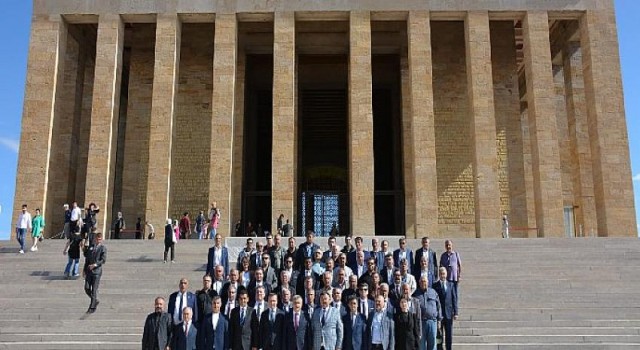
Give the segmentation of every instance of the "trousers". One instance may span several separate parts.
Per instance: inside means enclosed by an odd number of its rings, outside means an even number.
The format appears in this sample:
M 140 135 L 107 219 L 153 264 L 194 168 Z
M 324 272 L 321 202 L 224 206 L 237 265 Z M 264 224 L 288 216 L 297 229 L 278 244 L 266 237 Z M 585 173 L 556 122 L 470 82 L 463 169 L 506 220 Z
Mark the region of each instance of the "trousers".
M 85 287 L 84 285 L 85 292 L 91 299 L 90 308 L 95 309 L 97 305 L 98 297 L 98 292 L 101 276 L 101 274 L 95 274 L 88 272 L 85 277 Z

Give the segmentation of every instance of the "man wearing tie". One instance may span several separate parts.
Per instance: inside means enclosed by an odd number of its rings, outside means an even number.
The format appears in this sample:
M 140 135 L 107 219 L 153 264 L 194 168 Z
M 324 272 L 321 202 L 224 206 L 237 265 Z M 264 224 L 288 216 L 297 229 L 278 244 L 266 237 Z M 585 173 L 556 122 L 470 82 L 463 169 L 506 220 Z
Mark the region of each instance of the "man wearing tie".
M 452 346 L 452 339 L 453 321 L 458 319 L 457 294 L 453 282 L 447 280 L 447 270 L 444 266 L 439 269 L 439 281 L 434 283 L 434 290 L 438 293 L 442 310 L 442 327 L 444 331 L 446 348 L 447 350 L 451 350 Z
M 420 273 L 421 267 L 421 260 L 425 255 L 428 260 L 428 269 L 434 273 L 437 269 L 437 261 L 436 254 L 434 250 L 430 248 L 430 241 L 429 237 L 422 237 L 422 248 L 415 251 L 415 262 L 413 268 L 413 275 Z
M 360 297 L 358 299 L 358 313 L 362 314 L 367 320 L 369 315 L 374 309 L 374 302 L 368 298 L 368 286 L 366 283 L 362 283 L 359 287 L 358 292 Z
M 342 289 L 338 287 L 333 289 L 332 294 L 332 299 L 331 306 L 335 308 L 339 311 L 340 315 L 340 317 L 342 317 L 347 314 L 347 308 L 343 305 L 341 300 L 342 298 Z
M 206 320 L 204 324 L 204 343 L 202 347 L 198 347 L 198 349 L 211 350 L 225 350 L 229 349 L 229 337 L 228 339 L 229 331 L 228 322 L 225 317 L 221 313 L 221 297 L 215 296 L 212 302 L 212 313 Z
M 344 329 L 344 334 L 342 350 L 365 350 L 365 341 L 364 336 L 366 332 L 366 318 L 360 313 L 358 313 L 358 297 L 352 296 L 347 301 L 349 312 L 345 315 L 342 318 Z
M 285 312 L 285 314 L 289 313 L 292 308 L 293 308 L 293 304 L 291 300 L 292 294 L 290 290 L 289 289 L 285 289 L 278 295 L 281 297 L 281 300 L 278 304 L 278 308 Z
M 154 303 L 155 309 L 154 313 L 149 314 L 146 319 L 143 332 L 142 345 L 142 350 L 156 350 L 161 349 L 163 350 L 170 345 L 172 337 L 173 325 L 171 314 L 164 312 L 165 299 L 162 297 L 157 297 Z
M 252 304 L 259 301 L 251 298 L 256 295 L 257 289 L 261 287 L 264 289 L 264 292 L 267 296 L 271 291 L 271 285 L 270 285 L 264 281 L 264 273 L 262 268 L 258 268 L 254 273 L 254 279 L 249 283 L 248 290 L 250 297 L 250 301 Z M 264 301 L 263 299 L 260 301 Z M 263 297 L 264 299 L 264 294 Z
M 251 350 L 251 337 L 252 333 L 251 324 L 251 316 L 254 309 L 248 305 L 249 298 L 247 291 L 243 289 L 238 292 L 238 304 L 240 305 L 231 311 L 230 320 L 230 327 L 231 350 Z
M 330 306 L 331 297 L 328 293 L 324 292 L 320 296 L 321 307 L 316 309 L 313 315 L 312 321 L 313 339 L 313 350 L 341 350 L 343 339 L 343 325 L 338 310 Z
M 277 308 L 278 298 L 276 294 L 272 293 L 268 295 L 268 308 L 262 314 L 260 321 L 260 329 L 259 346 L 253 349 L 256 350 L 259 348 L 265 350 L 278 350 L 282 347 L 281 342 L 282 344 L 282 327 L 285 315 L 283 311 Z
M 293 311 L 285 315 L 285 319 L 283 327 L 283 337 L 282 348 L 285 350 L 310 350 L 312 345 L 311 342 L 311 323 L 309 314 L 302 310 L 303 302 L 302 297 L 298 295 L 293 297 Z
M 367 321 L 367 335 L 364 337 L 368 340 L 370 350 L 392 350 L 395 348 L 394 323 L 385 308 L 385 301 L 383 296 L 379 295 L 376 299 L 375 304 L 376 308 L 374 313 L 370 314 Z
M 171 343 L 171 350 L 196 350 L 197 329 L 192 322 L 192 309 L 189 307 L 185 307 L 182 312 L 183 314 L 182 319 L 183 321 L 174 327 L 173 335 Z
M 306 241 L 300 245 L 297 251 L 296 262 L 298 266 L 303 266 L 305 258 L 313 258 L 313 253 L 321 248 L 313 242 L 314 238 L 314 231 L 308 230 L 305 236 L 306 237 Z
M 197 323 L 199 319 L 198 318 L 198 311 L 196 299 L 195 295 L 187 290 L 189 283 L 186 278 L 182 278 L 179 283 L 179 291 L 172 293 L 169 298 L 168 310 L 169 314 L 173 316 L 174 325 L 182 322 L 182 312 L 184 308 L 189 307 L 193 310 L 193 315 L 192 320 Z
M 216 293 L 216 295 L 221 296 L 222 296 L 222 289 L 224 285 L 224 271 L 223 266 L 219 265 L 214 268 L 213 280 L 212 283 L 212 288 Z
M 381 282 L 389 284 L 393 283 L 393 279 L 395 272 L 397 269 L 394 263 L 394 259 L 392 255 L 386 255 L 385 258 L 385 264 L 384 268 L 380 270 L 380 272 Z
M 262 313 L 266 310 L 267 306 L 264 300 L 265 294 L 265 287 L 259 287 L 256 289 L 256 293 L 255 297 L 256 301 L 253 307 L 253 312 L 251 315 L 250 324 L 251 322 L 251 348 L 258 348 L 260 343 L 260 324 Z
M 224 316 L 228 319 L 229 319 L 231 311 L 236 307 L 238 303 L 237 298 L 237 291 L 236 287 L 232 286 L 230 286 L 227 290 L 227 299 L 225 303 L 223 300 L 223 305 L 222 307 Z

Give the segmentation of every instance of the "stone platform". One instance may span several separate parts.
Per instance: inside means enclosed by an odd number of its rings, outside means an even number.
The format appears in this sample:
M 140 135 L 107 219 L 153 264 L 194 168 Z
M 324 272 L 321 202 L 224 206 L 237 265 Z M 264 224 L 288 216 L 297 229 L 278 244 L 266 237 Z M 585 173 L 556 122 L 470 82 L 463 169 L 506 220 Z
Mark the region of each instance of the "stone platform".
M 463 279 L 461 283 L 460 320 L 455 325 L 454 349 L 494 350 L 516 349 L 638 349 L 640 344 L 640 243 L 637 239 L 600 239 L 457 240 L 453 243 L 463 259 Z M 176 289 L 180 276 L 190 278 L 192 291 L 200 287 L 209 241 L 182 241 L 177 244 L 175 264 L 162 264 L 162 241 L 106 241 L 109 253 L 101 284 L 101 303 L 97 312 L 89 316 L 85 314 L 89 300 L 84 294 L 82 280 L 65 280 L 62 273 L 67 259 L 62 254 L 64 242 L 60 240 L 48 240 L 42 243 L 39 252 L 18 255 L 16 242 L 0 241 L 0 349 L 139 349 L 144 319 L 153 309 L 153 299 L 157 296 L 167 296 Z M 432 246 L 442 253 L 443 240 L 432 240 Z M 418 248 L 418 241 L 409 240 L 411 247 Z M 391 242 L 394 249 L 398 242 L 395 237 Z M 228 242 L 229 246 L 236 246 L 235 239 Z M 370 238 L 365 238 L 366 245 L 370 245 Z

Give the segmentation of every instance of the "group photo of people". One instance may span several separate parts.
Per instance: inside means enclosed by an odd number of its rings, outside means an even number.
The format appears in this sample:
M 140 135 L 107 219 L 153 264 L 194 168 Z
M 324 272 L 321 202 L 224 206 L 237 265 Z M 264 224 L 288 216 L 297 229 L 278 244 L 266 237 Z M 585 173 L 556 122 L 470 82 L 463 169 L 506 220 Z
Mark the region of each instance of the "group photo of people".
M 427 236 L 421 239 L 422 246 L 415 250 L 408 246 L 405 238 L 398 239 L 399 248 L 391 251 L 387 240 L 371 239 L 371 248 L 366 248 L 362 237 L 328 237 L 328 245 L 324 249 L 314 242 L 314 231 L 307 231 L 300 244 L 295 240 L 300 238 L 267 233 L 265 237 L 248 237 L 244 248 L 239 253 L 234 264 L 220 234 L 214 235 L 214 244 L 208 251 L 206 270 L 199 287 L 184 277 L 177 281 L 177 290 L 153 299 L 154 310 L 145 321 L 141 349 L 258 350 L 284 349 L 297 350 L 401 350 L 418 349 L 422 350 L 451 349 L 453 341 L 453 322 L 458 319 L 458 305 L 462 262 L 451 241 L 447 240 L 439 259 Z M 165 231 L 175 238 L 172 222 L 168 218 Z M 336 241 L 343 238 L 344 246 Z M 165 247 L 169 247 L 165 237 Z

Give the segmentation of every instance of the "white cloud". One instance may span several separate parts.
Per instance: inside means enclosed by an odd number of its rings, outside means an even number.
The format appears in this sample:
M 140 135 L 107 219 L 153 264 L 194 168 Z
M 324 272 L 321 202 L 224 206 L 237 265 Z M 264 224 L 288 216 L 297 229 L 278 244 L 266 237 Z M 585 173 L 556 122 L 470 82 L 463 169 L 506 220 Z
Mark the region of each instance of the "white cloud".
M 4 137 L 0 137 L 0 145 L 2 145 L 8 148 L 13 151 L 17 154 L 19 151 L 19 140 Z

